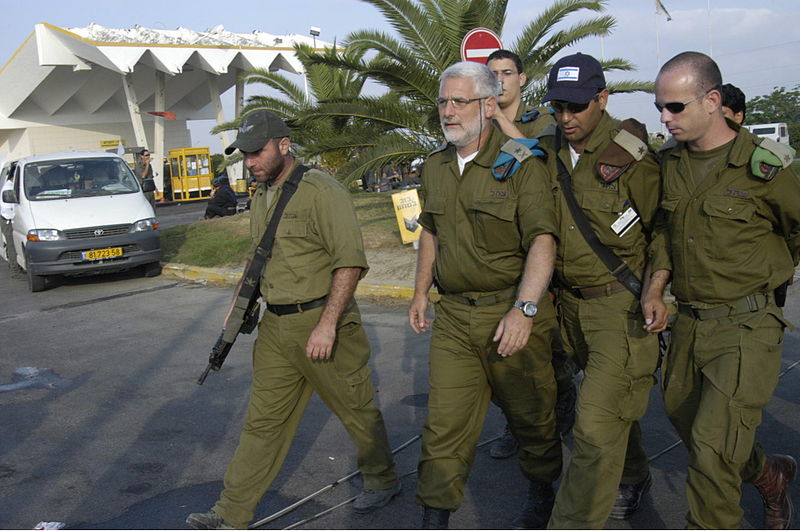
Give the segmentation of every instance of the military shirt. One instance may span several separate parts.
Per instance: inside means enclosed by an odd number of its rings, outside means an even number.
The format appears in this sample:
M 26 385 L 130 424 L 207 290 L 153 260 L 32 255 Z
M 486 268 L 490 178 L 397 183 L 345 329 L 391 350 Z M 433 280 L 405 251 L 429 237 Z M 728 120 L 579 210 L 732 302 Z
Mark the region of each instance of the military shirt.
M 539 111 L 539 115 L 533 120 L 526 122 L 522 122 L 522 116 L 531 109 L 525 110 L 520 104 L 514 124 L 526 138 L 537 138 L 547 128 L 556 123 L 551 110 L 545 106 L 538 107 L 533 110 Z
M 597 166 L 600 156 L 619 131 L 619 121 L 604 112 L 579 159 L 577 166 L 573 168 L 567 139 L 563 138 L 558 156 L 570 172 L 573 190 L 577 203 L 581 206 L 598 238 L 628 265 L 630 269 L 640 276 L 644 268 L 655 214 L 659 205 L 659 168 L 654 154 L 648 151 L 641 160 L 632 162 L 629 168 L 616 180 L 607 184 L 600 176 Z M 555 271 L 558 283 L 571 288 L 583 288 L 610 283 L 615 279 L 587 242 L 575 223 L 557 179 L 558 169 L 555 158 L 551 156 L 548 165 L 556 200 L 556 209 L 559 228 L 559 243 Z M 619 235 L 612 229 L 612 225 L 631 207 L 641 218 L 625 232 Z M 546 147 L 554 148 L 554 127 L 539 138 Z
M 800 183 L 791 168 L 783 169 L 770 181 L 754 176 L 750 166 L 751 157 L 760 140 L 744 128 L 740 128 L 729 121 L 728 125 L 738 131 L 727 158 L 716 172 L 701 179 L 693 180 L 689 168 L 689 151 L 685 143 L 680 143 L 662 154 L 663 193 L 661 205 L 667 230 L 664 251 L 668 249 L 672 262 L 672 291 L 676 299 L 699 306 L 721 304 L 738 300 L 751 294 L 774 289 L 792 276 L 800 248 Z
M 326 295 L 330 292 L 333 270 L 344 267 L 362 267 L 362 278 L 366 274 L 367 266 L 360 229 L 349 192 L 331 176 L 322 171 L 311 169 L 305 173 L 295 193 L 287 204 L 278 226 L 271 259 L 266 264 L 260 286 L 263 299 L 272 304 L 290 304 L 306 302 Z M 268 193 L 266 183 L 260 183 L 253 196 L 251 206 L 250 230 L 253 240 L 251 256 L 260 241 L 277 204 L 283 186 L 279 186 L 274 195 Z M 271 204 L 267 204 L 268 195 L 272 195 Z
M 508 137 L 493 127 L 488 139 L 475 158 L 465 166 L 463 174 L 459 174 L 456 149 L 451 145 L 431 155 L 425 164 L 422 174 L 422 189 L 424 205 L 420 218 L 421 225 L 438 238 L 434 270 L 436 280 L 445 291 L 455 293 L 496 291 L 517 285 L 521 279 L 529 246 L 536 236 L 547 233 L 554 234 L 556 228 L 551 194 L 545 177 L 546 167 L 539 158 L 531 157 L 525 160 L 511 178 L 501 182 L 492 177 L 491 167 Z

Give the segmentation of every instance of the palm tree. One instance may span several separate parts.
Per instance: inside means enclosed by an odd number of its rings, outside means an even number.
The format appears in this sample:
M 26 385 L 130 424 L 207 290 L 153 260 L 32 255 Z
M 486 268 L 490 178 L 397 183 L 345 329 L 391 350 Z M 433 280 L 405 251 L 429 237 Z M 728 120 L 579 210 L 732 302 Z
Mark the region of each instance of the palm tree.
M 340 137 L 328 137 L 321 141 L 312 140 L 306 145 L 307 153 L 319 154 L 345 147 L 355 149 L 358 155 L 341 168 L 337 178 L 344 182 L 351 182 L 366 172 L 387 165 L 397 166 L 424 156 L 441 143 L 443 138 L 436 109 L 439 75 L 448 66 L 460 60 L 460 45 L 464 35 L 474 27 L 486 27 L 502 35 L 508 0 L 361 0 L 377 7 L 398 37 L 376 30 L 362 30 L 351 33 L 343 44 L 348 54 L 327 54 L 306 57 L 310 65 L 323 65 L 373 80 L 387 89 L 391 97 L 361 97 L 348 101 L 322 101 L 298 115 L 297 124 L 309 124 L 322 118 L 346 119 L 351 126 Z M 585 11 L 600 13 L 605 10 L 606 0 L 555 0 L 553 4 L 527 25 L 508 48 L 523 58 L 529 83 L 524 93 L 526 102 L 538 104 L 554 57 L 565 48 L 587 37 L 608 35 L 616 24 L 613 16 L 600 14 L 565 28 L 560 27 L 567 17 Z M 609 84 L 611 92 L 649 91 L 653 88 L 650 82 L 632 81 Z M 604 62 L 606 70 L 633 70 L 632 64 L 620 57 Z M 376 136 L 369 126 L 377 126 L 384 133 Z
M 309 90 L 282 74 L 263 69 L 247 70 L 243 75 L 245 84 L 262 84 L 278 92 L 279 96 L 255 95 L 249 97 L 237 120 L 216 126 L 211 133 L 238 128 L 242 117 L 257 110 L 268 110 L 283 118 L 292 131 L 293 144 L 301 157 L 317 156 L 334 172 L 353 156 L 353 149 L 342 145 L 308 154 L 306 147 L 311 143 L 324 143 L 324 139 L 332 137 L 342 138 L 348 134 L 348 124 L 351 120 L 345 117 L 332 117 L 316 120 L 300 125 L 294 118 L 313 109 L 315 104 L 343 103 L 358 99 L 366 78 L 354 71 L 334 69 L 322 64 L 312 64 L 308 59 L 318 53 L 308 45 L 298 43 L 294 45 L 295 54 L 304 66 Z M 319 54 L 322 58 L 341 58 L 352 61 L 358 61 L 364 53 L 355 49 L 343 51 L 334 46 Z M 241 155 L 237 153 L 226 159 L 227 164 L 241 159 Z M 373 131 L 376 135 L 382 131 Z

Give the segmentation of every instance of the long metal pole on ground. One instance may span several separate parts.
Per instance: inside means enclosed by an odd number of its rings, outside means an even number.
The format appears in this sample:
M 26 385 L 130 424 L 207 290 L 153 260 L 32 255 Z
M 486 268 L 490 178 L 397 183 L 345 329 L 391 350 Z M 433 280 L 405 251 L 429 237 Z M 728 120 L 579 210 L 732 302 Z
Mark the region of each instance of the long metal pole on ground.
M 325 486 L 311 494 L 284 508 L 269 516 L 250 525 L 247 529 L 256 529 L 263 525 L 272 521 L 288 513 L 319 495 L 360 474 L 361 470 L 357 470 Z M 391 454 L 396 454 L 417 440 L 421 438 L 421 435 L 416 435 L 393 450 Z

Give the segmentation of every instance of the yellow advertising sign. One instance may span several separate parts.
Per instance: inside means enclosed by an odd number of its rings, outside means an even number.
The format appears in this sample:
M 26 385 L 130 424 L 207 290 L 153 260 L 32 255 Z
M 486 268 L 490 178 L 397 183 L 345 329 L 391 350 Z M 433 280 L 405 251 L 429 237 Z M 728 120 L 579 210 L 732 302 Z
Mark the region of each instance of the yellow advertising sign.
M 104 148 L 108 148 L 117 147 L 119 144 L 120 140 L 101 140 L 100 143 L 100 147 Z
M 403 244 L 412 243 L 418 240 L 422 229 L 418 222 L 418 218 L 421 212 L 421 208 L 417 189 L 411 189 L 391 195 Z

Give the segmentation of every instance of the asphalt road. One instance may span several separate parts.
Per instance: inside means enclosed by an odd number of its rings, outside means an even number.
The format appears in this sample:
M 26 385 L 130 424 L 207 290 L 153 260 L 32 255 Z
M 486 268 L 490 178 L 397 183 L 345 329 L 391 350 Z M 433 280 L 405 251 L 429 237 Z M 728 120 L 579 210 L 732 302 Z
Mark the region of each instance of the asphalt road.
M 23 281 L 9 279 L 6 267 L 0 267 L 0 508 L 0 529 L 29 529 L 41 521 L 64 521 L 72 529 L 183 529 L 186 514 L 209 509 L 221 488 L 223 473 L 236 445 L 246 404 L 250 376 L 248 356 L 254 336 L 242 336 L 221 373 L 212 373 L 203 387 L 196 384 L 230 298 L 230 289 L 183 284 L 164 278 L 146 279 L 131 273 L 67 280 L 53 289 L 31 295 Z M 419 435 L 425 418 L 428 336 L 415 336 L 405 324 L 405 303 L 382 300 L 361 300 L 362 311 L 373 349 L 373 376 L 393 448 Z M 355 471 L 353 448 L 339 422 L 316 397 L 310 404 L 284 467 L 258 509 L 258 519 L 267 516 Z M 677 439 L 662 410 L 658 389 L 654 389 L 643 427 L 647 452 L 652 456 L 653 486 L 640 511 L 629 522 L 610 522 L 607 528 L 683 528 L 686 509 L 684 494 L 686 452 L 680 444 L 665 452 Z M 515 460 L 493 461 L 486 446 L 479 448 L 462 507 L 451 517 L 452 528 L 508 528 L 524 499 L 526 487 Z M 800 447 L 800 366 L 800 333 L 788 332 L 784 352 L 784 374 L 764 416 L 760 438 L 769 452 L 797 452 Z M 301 527 L 337 529 L 416 528 L 421 510 L 413 503 L 419 440 L 397 454 L 398 469 L 403 475 L 403 493 L 385 509 L 359 517 L 348 504 Z M 359 491 L 360 479 L 346 481 L 270 524 L 265 528 L 283 528 L 346 501 Z M 761 504 L 754 487 L 744 487 L 745 528 L 761 527 Z M 492 407 L 481 440 L 487 441 L 502 428 L 502 417 Z M 800 323 L 800 291 L 792 287 L 787 316 Z M 800 508 L 800 483 L 791 496 Z M 173 207 L 159 207 L 161 215 Z

